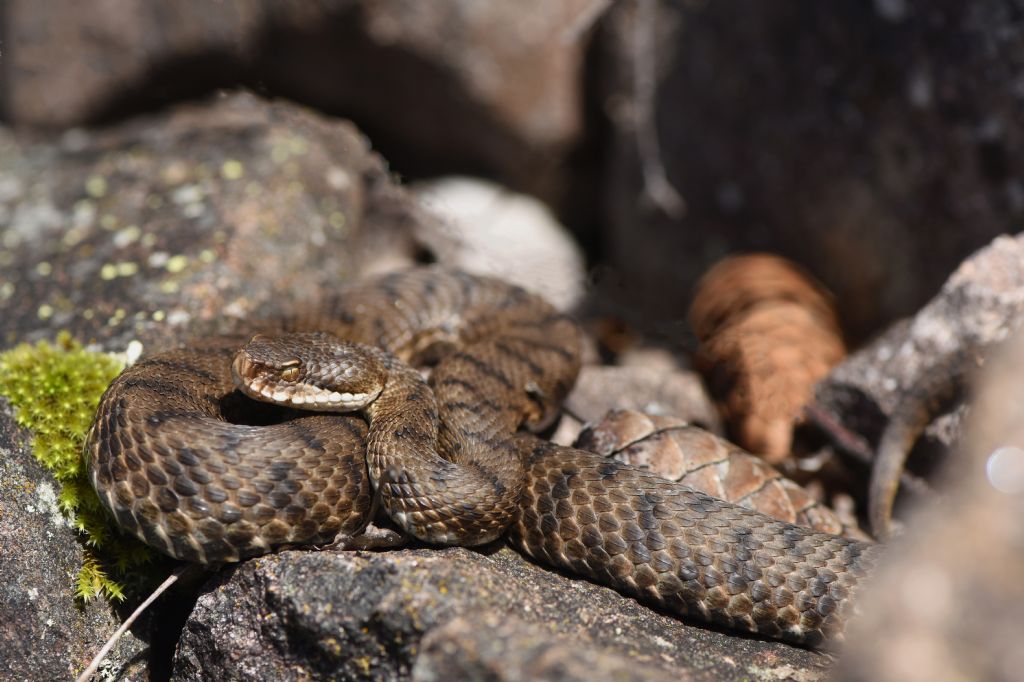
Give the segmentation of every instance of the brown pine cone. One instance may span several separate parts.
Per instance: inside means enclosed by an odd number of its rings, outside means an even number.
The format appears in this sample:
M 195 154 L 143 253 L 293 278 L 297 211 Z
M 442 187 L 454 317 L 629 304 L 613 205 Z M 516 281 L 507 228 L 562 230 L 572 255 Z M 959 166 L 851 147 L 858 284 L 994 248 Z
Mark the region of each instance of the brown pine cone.
M 767 463 L 723 439 L 674 417 L 654 416 L 631 410 L 612 410 L 597 424 L 584 429 L 574 446 L 651 470 L 666 478 L 787 522 L 806 526 L 818 530 L 860 539 L 868 539 L 853 521 L 845 522 L 803 488 L 787 478 Z
M 801 417 L 803 406 L 812 398 L 814 384 L 846 355 L 831 299 L 824 289 L 794 265 L 774 256 L 752 255 L 727 258 L 708 271 L 700 282 L 690 312 L 690 322 L 702 344 L 695 359 L 729 425 L 731 437 L 747 449 L 776 464 L 787 457 L 791 449 L 793 428 Z

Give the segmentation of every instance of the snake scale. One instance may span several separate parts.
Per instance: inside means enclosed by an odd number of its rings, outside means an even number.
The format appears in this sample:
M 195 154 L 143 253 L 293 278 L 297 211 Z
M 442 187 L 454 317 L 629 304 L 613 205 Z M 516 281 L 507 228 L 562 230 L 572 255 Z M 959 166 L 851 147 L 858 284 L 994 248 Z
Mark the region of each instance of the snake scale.
M 385 512 L 407 533 L 434 544 L 478 544 L 503 536 L 532 558 L 581 575 L 679 615 L 809 646 L 837 640 L 853 610 L 859 585 L 877 558 L 872 545 L 787 524 L 598 455 L 549 443 L 531 434 L 551 424 L 579 369 L 580 331 L 574 322 L 531 293 L 497 280 L 429 266 L 358 283 L 328 297 L 315 313 L 297 314 L 279 324 L 282 330 L 312 332 L 313 366 L 322 364 L 327 335 L 373 347 L 360 351 L 384 378 L 378 394 L 360 416 L 259 404 L 238 392 L 232 371 L 251 376 L 274 366 L 290 381 L 308 372 L 274 336 L 254 337 L 252 352 L 235 355 L 248 338 L 220 337 L 145 358 L 125 370 L 104 393 L 86 447 L 94 487 L 121 526 L 174 558 L 203 563 L 234 561 L 285 545 L 324 543 L 365 528 L 377 490 Z M 245 392 L 283 400 L 261 377 Z M 327 389 L 326 395 L 351 402 L 356 392 Z M 429 384 L 410 366 L 431 365 Z M 347 376 L 357 371 L 347 365 L 334 373 Z M 313 407 L 332 398 L 306 398 Z

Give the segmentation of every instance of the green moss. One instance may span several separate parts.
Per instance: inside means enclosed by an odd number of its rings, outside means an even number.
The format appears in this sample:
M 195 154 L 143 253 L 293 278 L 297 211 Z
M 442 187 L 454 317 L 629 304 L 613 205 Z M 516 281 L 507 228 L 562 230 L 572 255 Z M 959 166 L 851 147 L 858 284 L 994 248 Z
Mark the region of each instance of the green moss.
M 127 591 L 148 581 L 147 572 L 137 569 L 153 560 L 155 554 L 139 541 L 120 532 L 102 506 L 88 479 L 82 455 L 85 438 L 102 393 L 124 366 L 115 356 L 85 350 L 66 333 L 60 333 L 55 343 L 22 344 L 0 354 L 0 393 L 15 407 L 17 423 L 33 432 L 32 451 L 37 460 L 51 471 L 62 487 L 59 498 L 60 508 L 80 533 L 85 543 L 85 557 L 77 580 L 76 595 L 84 600 L 98 596 L 121 600 Z

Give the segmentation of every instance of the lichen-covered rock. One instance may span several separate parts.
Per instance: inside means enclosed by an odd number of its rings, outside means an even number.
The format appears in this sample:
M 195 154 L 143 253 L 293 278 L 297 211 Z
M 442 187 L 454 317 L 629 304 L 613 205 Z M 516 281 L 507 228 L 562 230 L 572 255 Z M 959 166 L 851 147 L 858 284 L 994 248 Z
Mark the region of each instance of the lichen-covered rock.
M 83 671 L 109 635 L 120 625 L 120 618 L 103 599 L 80 603 L 75 600 L 75 581 L 84 557 L 73 528 L 58 508 L 59 487 L 50 474 L 32 456 L 28 434 L 16 426 L 6 403 L 0 402 L 0 572 L 0 678 L 7 680 L 45 680 L 72 679 Z M 112 679 L 147 680 L 147 661 L 150 621 L 146 617 L 120 640 L 101 670 Z
M 108 350 L 123 350 L 131 340 L 141 341 L 147 351 L 163 348 L 190 335 L 236 327 L 242 321 L 315 301 L 321 293 L 378 265 L 407 259 L 412 247 L 408 224 L 430 218 L 388 178 L 384 165 L 350 123 L 329 121 L 291 105 L 267 103 L 250 96 L 235 96 L 134 121 L 100 132 L 70 131 L 57 144 L 35 143 L 0 131 L 0 268 L 0 315 L 5 321 L 3 345 L 53 336 L 56 329 L 68 329 L 78 340 L 102 342 Z
M 618 680 L 624 655 L 637 663 L 635 679 L 663 679 L 667 674 L 695 679 L 770 679 L 799 670 L 804 676 L 821 676 L 829 663 L 825 656 L 775 643 L 741 639 L 695 627 L 656 613 L 608 589 L 554 573 L 529 562 L 507 549 L 479 551 L 454 548 L 401 550 L 378 553 L 283 552 L 229 568 L 210 583 L 187 622 L 175 657 L 173 679 L 358 679 L 389 680 L 430 677 L 428 671 L 446 669 L 438 651 L 460 618 L 487 623 L 489 617 L 510 615 L 537 631 L 550 634 L 552 655 L 573 656 L 562 648 L 567 638 L 582 648 L 593 663 L 588 680 Z M 536 638 L 517 636 L 505 642 L 508 663 L 500 668 L 514 680 L 516 671 L 535 664 Z M 495 679 L 471 670 L 470 679 Z M 472 639 L 459 645 L 474 648 Z M 476 649 L 484 661 L 488 654 Z

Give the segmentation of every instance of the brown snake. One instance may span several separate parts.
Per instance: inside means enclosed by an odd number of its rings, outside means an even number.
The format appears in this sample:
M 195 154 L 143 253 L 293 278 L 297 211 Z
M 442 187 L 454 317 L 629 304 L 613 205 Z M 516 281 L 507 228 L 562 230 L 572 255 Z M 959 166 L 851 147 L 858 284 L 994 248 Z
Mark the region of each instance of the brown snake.
M 260 405 L 236 392 L 230 365 L 244 339 L 224 337 L 145 358 L 123 372 L 104 394 L 86 446 L 94 487 L 121 525 L 151 545 L 179 559 L 207 563 L 238 560 L 290 544 L 320 543 L 360 531 L 368 520 L 375 485 L 389 517 L 407 533 L 436 544 L 477 544 L 505 535 L 526 554 L 671 611 L 728 627 L 813 646 L 839 637 L 852 610 L 858 586 L 878 552 L 871 545 L 790 525 L 595 454 L 551 444 L 519 429 L 541 429 L 553 420 L 579 369 L 580 332 L 576 324 L 537 297 L 501 281 L 425 267 L 357 284 L 328 301 L 319 314 L 297 316 L 282 325 L 289 330 L 315 330 L 387 351 L 355 346 L 380 384 L 373 388 L 329 388 L 303 402 L 327 409 L 332 401 L 357 402 L 350 393 L 380 393 L 358 416 Z M 289 390 L 272 385 L 264 373 L 275 369 L 289 385 L 300 386 L 331 353 L 322 334 L 305 335 L 311 355 L 303 361 L 272 337 L 259 338 L 234 362 L 236 371 L 251 382 L 245 391 L 287 404 Z M 428 386 L 409 365 L 434 362 Z M 343 365 L 325 371 L 343 379 L 362 364 Z

